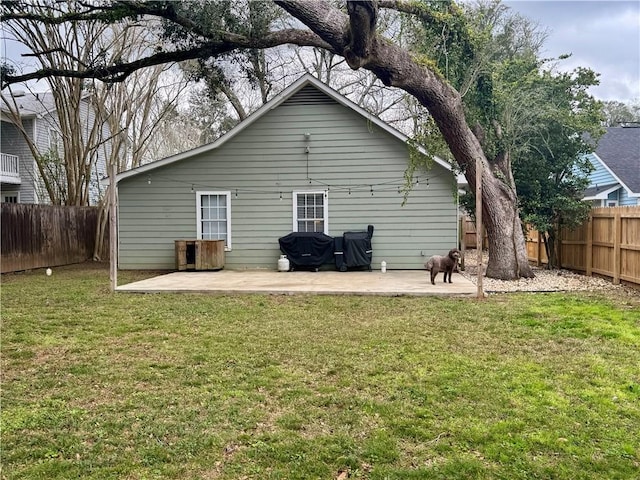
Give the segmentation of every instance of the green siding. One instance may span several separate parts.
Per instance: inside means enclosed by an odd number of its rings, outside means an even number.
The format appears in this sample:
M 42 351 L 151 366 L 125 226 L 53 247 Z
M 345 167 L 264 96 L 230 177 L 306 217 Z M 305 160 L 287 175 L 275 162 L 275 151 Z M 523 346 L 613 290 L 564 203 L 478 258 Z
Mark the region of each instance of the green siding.
M 232 251 L 226 253 L 226 268 L 276 268 L 279 255 L 278 238 L 292 231 L 292 191 L 324 190 L 328 184 L 329 234 L 336 237 L 349 230 L 365 230 L 369 223 L 375 226 L 373 242 L 373 265 L 376 269 L 384 259 L 390 269 L 423 269 L 424 256 L 445 252 L 457 244 L 457 207 L 453 196 L 454 180 L 452 173 L 437 165 L 420 175 L 429 177 L 415 187 L 404 206 L 397 188 L 402 184 L 408 156 L 407 146 L 388 133 L 381 130 L 352 110 L 336 103 L 303 105 L 285 103 L 269 112 L 218 148 L 139 175 L 123 179 L 119 184 L 119 267 L 125 269 L 174 269 L 174 240 L 196 237 L 196 195 L 191 189 L 203 191 L 216 190 L 231 191 Z M 312 133 L 309 142 L 304 139 L 304 132 Z M 307 157 L 305 150 L 307 144 L 311 150 Z

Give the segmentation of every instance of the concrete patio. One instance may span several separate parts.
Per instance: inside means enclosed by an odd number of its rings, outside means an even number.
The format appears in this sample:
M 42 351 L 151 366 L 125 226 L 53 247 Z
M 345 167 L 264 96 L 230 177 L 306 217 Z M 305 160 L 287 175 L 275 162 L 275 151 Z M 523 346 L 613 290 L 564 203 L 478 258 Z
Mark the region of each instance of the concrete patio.
M 453 283 L 443 283 L 443 276 L 439 273 L 436 285 L 430 285 L 428 272 L 423 270 L 378 271 L 352 271 L 346 272 L 330 271 L 310 272 L 306 271 L 284 272 L 261 270 L 223 270 L 212 272 L 174 272 L 116 287 L 118 292 L 151 293 L 171 292 L 176 293 L 199 293 L 222 294 L 252 293 L 282 295 L 305 294 L 334 295 L 426 296 L 477 296 L 477 287 L 465 277 L 457 273 L 453 275 Z

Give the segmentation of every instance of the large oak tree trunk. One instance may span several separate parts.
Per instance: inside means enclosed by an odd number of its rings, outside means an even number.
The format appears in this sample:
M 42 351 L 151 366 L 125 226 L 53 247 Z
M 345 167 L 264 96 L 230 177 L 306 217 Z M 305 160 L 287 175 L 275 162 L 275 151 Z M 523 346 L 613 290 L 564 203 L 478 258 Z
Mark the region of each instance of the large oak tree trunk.
M 514 188 L 510 191 L 502 181 L 497 179 L 494 174 L 483 175 L 483 215 L 489 243 L 489 261 L 486 272 L 487 277 L 502 279 L 511 279 L 523 277 L 532 277 L 533 273 L 527 259 L 526 244 L 515 197 Z
M 489 262 L 486 273 L 489 277 L 503 279 L 514 279 L 534 276 L 527 260 L 525 240 L 518 213 L 514 182 L 508 158 L 498 159 L 493 165 L 488 161 L 480 143 L 466 121 L 461 97 L 455 89 L 437 73 L 425 66 L 421 65 L 405 50 L 379 37 L 375 31 L 377 4 L 373 1 L 347 1 L 348 17 L 325 2 L 315 0 L 303 1 L 275 0 L 279 5 L 303 22 L 334 49 L 337 54 L 343 55 L 352 69 L 364 68 L 371 71 L 386 85 L 403 89 L 415 97 L 428 109 L 470 185 L 475 185 L 476 174 L 475 169 L 476 159 L 480 159 L 483 166 L 483 217 L 486 221 L 489 246 Z

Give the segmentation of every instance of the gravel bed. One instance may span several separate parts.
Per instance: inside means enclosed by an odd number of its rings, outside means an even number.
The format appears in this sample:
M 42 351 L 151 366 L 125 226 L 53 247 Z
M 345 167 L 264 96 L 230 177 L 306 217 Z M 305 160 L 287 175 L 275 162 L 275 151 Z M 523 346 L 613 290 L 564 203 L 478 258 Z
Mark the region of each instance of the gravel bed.
M 640 303 L 640 290 L 624 285 L 614 285 L 610 280 L 598 277 L 589 277 L 566 269 L 549 270 L 533 266 L 535 278 L 529 279 L 523 278 L 518 280 L 506 281 L 483 277 L 483 290 L 487 293 L 524 292 L 546 292 L 579 291 L 598 292 L 635 299 Z M 460 273 L 477 285 L 477 255 L 475 250 L 467 250 L 465 257 L 465 270 Z M 483 251 L 483 268 L 486 269 L 488 254 Z

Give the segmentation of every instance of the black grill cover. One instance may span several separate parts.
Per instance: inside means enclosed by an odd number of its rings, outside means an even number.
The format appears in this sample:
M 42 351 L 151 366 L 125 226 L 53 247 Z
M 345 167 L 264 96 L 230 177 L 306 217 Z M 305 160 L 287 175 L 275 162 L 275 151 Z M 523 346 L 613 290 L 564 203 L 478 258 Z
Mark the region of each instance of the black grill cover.
M 317 268 L 326 263 L 334 262 L 334 238 L 318 232 L 293 232 L 279 239 L 280 249 L 287 257 L 292 265 L 298 267 L 308 267 Z
M 372 250 L 371 237 L 368 231 L 362 232 L 344 232 L 343 236 L 344 248 L 344 261 L 347 267 L 370 266 L 372 257 Z

